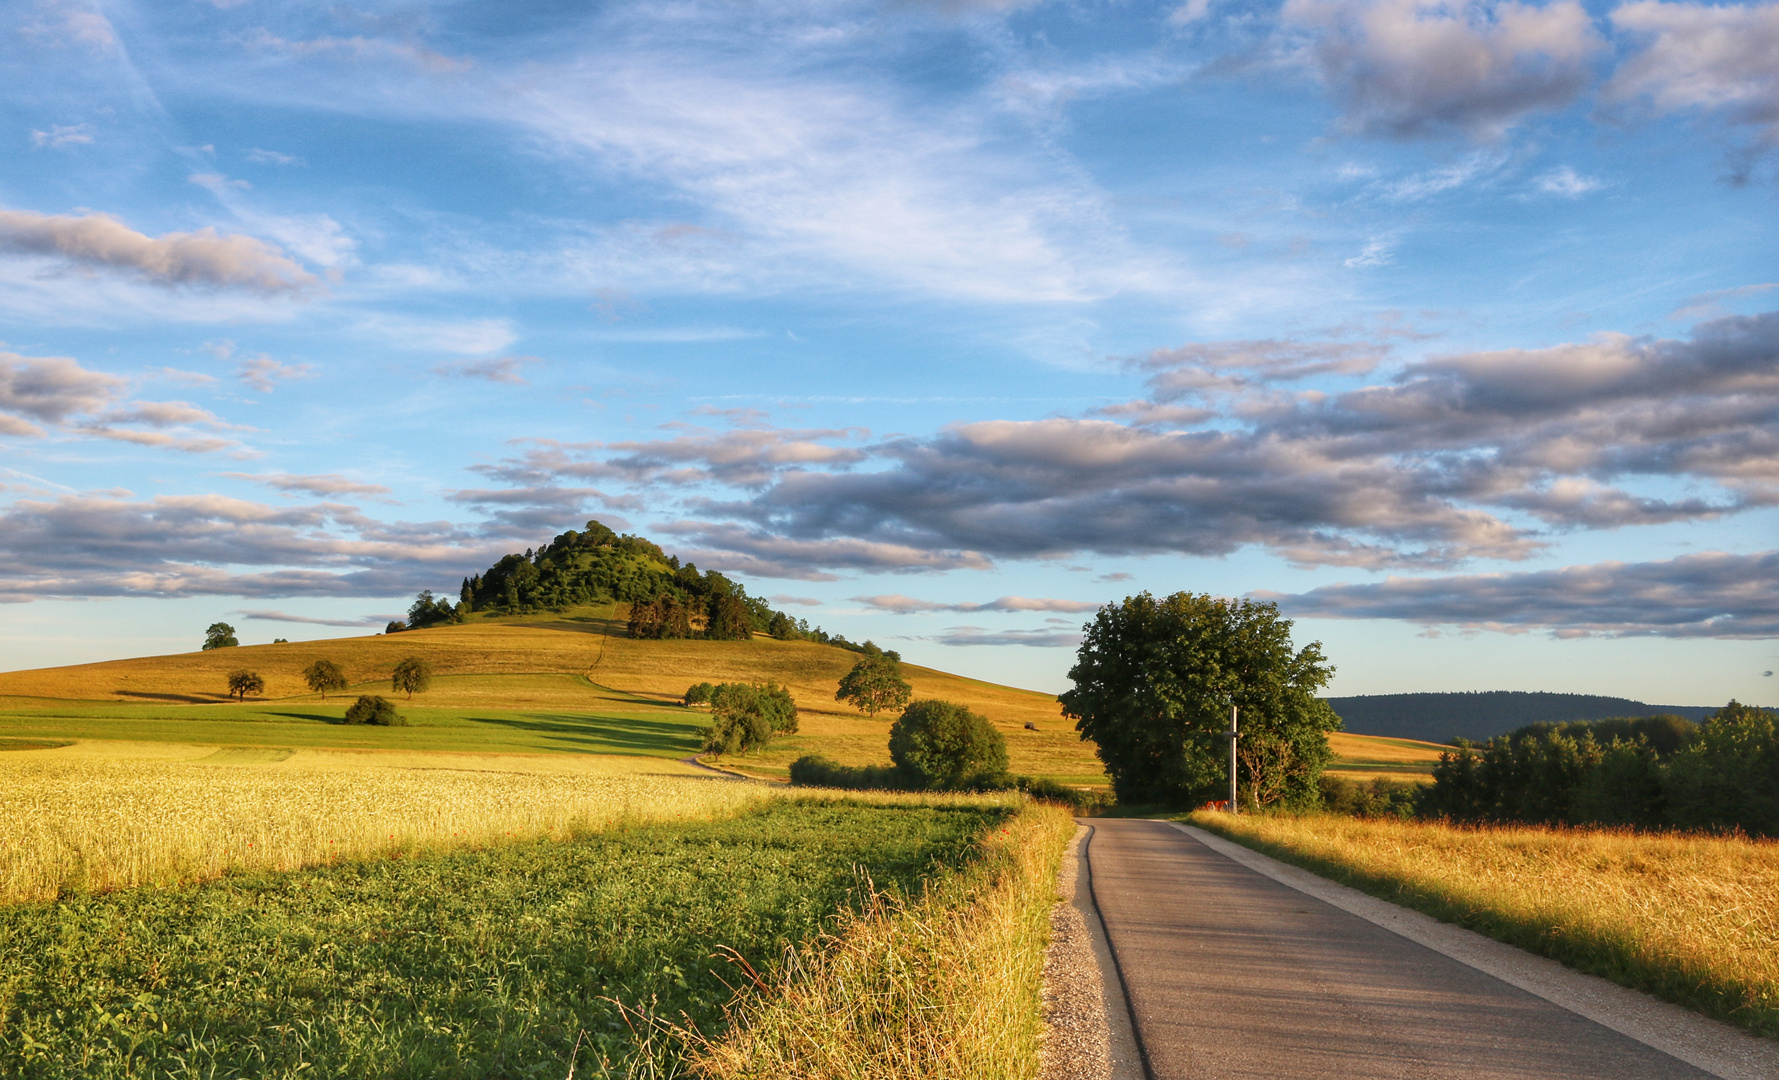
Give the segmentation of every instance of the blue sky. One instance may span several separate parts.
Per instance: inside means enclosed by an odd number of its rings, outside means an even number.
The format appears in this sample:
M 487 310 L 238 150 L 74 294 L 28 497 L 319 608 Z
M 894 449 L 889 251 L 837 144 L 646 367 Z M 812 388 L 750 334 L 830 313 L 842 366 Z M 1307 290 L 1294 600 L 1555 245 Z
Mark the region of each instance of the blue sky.
M 7 669 L 191 649 L 218 618 L 252 641 L 370 632 L 425 586 L 453 594 L 460 578 L 593 517 L 647 536 L 830 630 L 892 644 L 913 660 L 1000 681 L 1061 690 L 1080 625 L 1097 604 L 1143 589 L 1273 598 L 1338 665 L 1335 694 L 1497 688 L 1612 693 L 1665 703 L 1773 702 L 1779 645 L 1779 4 L 1211 2 L 413 4 L 102 3 L 31 0 L 0 14 L 0 665 Z

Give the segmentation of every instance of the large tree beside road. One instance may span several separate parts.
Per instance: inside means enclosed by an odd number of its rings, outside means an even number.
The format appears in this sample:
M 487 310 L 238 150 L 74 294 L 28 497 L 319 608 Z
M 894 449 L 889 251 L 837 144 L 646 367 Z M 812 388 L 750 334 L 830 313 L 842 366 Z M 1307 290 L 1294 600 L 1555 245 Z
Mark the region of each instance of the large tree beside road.
M 1290 623 L 1271 602 L 1224 599 L 1182 592 L 1157 600 L 1146 592 L 1102 608 L 1088 627 L 1069 677 L 1075 685 L 1059 697 L 1083 738 L 1094 740 L 1120 802 L 1190 805 L 1227 796 L 1227 731 L 1232 704 L 1239 709 L 1238 771 L 1243 805 L 1310 806 L 1318 796 L 1318 778 L 1330 755 L 1326 734 L 1340 726 L 1339 718 L 1316 694 L 1334 675 L 1317 642 L 1294 650 Z

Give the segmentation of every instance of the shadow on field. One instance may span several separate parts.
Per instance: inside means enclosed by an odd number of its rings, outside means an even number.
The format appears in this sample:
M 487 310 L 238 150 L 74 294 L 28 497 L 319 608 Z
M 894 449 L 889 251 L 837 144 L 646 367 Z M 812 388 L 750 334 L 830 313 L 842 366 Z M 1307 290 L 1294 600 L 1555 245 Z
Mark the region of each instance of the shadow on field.
M 687 725 L 637 719 L 622 719 L 554 714 L 536 714 L 519 718 L 505 718 L 465 716 L 466 721 L 544 734 L 552 742 L 584 748 L 591 752 L 607 752 L 614 748 L 643 751 L 685 752 L 698 750 L 699 742 Z
M 179 704 L 207 704 L 225 701 L 230 701 L 234 699 L 218 695 L 199 695 L 135 691 L 119 688 L 111 692 L 120 697 Z

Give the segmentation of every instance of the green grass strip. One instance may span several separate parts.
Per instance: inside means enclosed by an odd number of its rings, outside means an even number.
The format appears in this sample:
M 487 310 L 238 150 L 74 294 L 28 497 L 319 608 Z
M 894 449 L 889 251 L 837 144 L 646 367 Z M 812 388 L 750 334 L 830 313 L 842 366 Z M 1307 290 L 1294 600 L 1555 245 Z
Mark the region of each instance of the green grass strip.
M 996 806 L 895 806 L 785 801 L 728 820 L 335 866 L 300 872 L 240 874 L 197 887 L 137 890 L 0 909 L 0 1075 L 15 1077 L 565 1077 L 573 1054 L 580 1077 L 598 1075 L 601 1058 L 621 1066 L 637 1057 L 636 1038 L 611 998 L 712 1031 L 720 1027 L 737 971 L 712 953 L 730 946 L 756 968 L 770 971 L 789 948 L 827 931 L 862 895 L 861 874 L 879 890 L 919 896 L 923 880 L 969 863 L 979 837 L 1009 813 Z

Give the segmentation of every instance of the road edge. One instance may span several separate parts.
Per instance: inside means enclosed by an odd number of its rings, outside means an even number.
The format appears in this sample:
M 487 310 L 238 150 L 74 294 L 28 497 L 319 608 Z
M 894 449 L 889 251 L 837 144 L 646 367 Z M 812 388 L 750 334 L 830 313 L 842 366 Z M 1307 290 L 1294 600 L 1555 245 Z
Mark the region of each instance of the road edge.
M 1108 1027 L 1112 1080 L 1152 1080 L 1153 1074 L 1138 1036 L 1127 986 L 1098 908 L 1090 855 L 1091 842 L 1096 830 L 1092 823 L 1076 819 L 1085 831 L 1079 832 L 1075 841 L 1079 870 L 1073 903 L 1087 925 L 1095 959 L 1101 978 L 1101 991 Z M 1080 887 L 1083 878 L 1087 887 Z
M 1214 851 L 1254 871 L 1494 977 L 1723 1080 L 1768 1080 L 1779 1075 L 1779 1044 L 1598 977 L 1577 972 L 1558 963 L 1345 886 L 1190 825 L 1170 820 L 1169 824 Z

